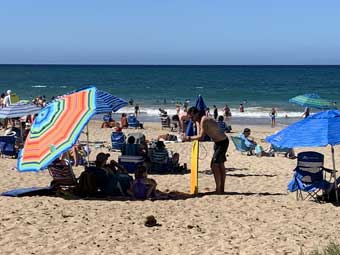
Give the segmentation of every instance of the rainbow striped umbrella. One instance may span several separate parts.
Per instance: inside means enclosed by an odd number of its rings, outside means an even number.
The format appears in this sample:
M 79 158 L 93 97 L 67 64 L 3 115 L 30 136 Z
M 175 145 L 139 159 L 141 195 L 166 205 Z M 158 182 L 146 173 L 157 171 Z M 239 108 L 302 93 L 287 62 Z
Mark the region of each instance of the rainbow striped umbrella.
M 41 110 L 35 120 L 31 128 L 29 135 L 26 140 L 24 147 L 19 154 L 17 167 L 19 171 L 37 171 L 45 169 L 52 162 L 63 153 L 69 150 L 78 139 L 83 129 L 96 112 L 96 87 L 88 87 L 88 88 L 66 95 L 54 101 Z

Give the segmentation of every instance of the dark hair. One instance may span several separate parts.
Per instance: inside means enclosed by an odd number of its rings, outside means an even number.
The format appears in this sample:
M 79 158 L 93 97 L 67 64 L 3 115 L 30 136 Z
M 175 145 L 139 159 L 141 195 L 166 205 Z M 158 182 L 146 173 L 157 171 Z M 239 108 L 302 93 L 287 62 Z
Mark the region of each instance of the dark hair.
M 122 113 L 121 117 L 126 117 L 126 113 Z
M 133 136 L 129 136 L 127 140 L 128 144 L 134 144 L 135 142 L 135 137 Z
M 248 128 L 245 128 L 243 132 L 244 133 L 250 132 L 252 131 Z
M 192 106 L 194 107 L 190 107 L 187 112 L 189 114 L 195 114 L 199 112 L 199 111 L 196 107 Z
M 192 106 L 194 107 L 190 107 L 187 112 L 189 115 L 195 114 L 199 113 L 200 118 L 201 117 L 205 115 L 205 111 L 203 110 L 201 110 L 201 111 L 196 108 L 198 107 Z
M 221 114 L 218 118 L 218 121 L 224 121 L 224 118 Z
M 143 178 L 144 173 L 148 172 L 147 171 L 145 166 L 140 166 L 136 169 L 135 174 L 135 179 Z

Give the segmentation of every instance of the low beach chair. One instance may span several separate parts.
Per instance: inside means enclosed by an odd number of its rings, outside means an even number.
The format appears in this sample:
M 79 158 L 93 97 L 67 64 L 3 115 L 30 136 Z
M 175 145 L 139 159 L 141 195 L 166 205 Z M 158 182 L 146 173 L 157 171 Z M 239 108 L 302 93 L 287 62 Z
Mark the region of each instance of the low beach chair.
M 161 150 L 153 149 L 151 152 L 150 158 L 151 164 L 150 168 L 151 172 L 158 173 L 168 173 L 172 172 L 173 168 L 168 152 L 164 150 Z
M 0 155 L 3 156 L 8 156 L 15 157 L 19 154 L 18 153 L 15 147 L 16 141 L 16 137 L 14 136 L 0 136 Z
M 144 157 L 142 156 L 136 156 L 122 155 L 118 157 L 118 163 L 130 173 L 134 173 L 138 167 L 143 165 L 144 163 Z
M 309 198 L 312 198 L 319 202 L 320 202 L 318 195 L 319 191 L 323 191 L 324 194 L 327 194 L 331 187 L 331 183 L 326 180 L 326 172 L 331 173 L 331 179 L 334 171 L 330 169 L 324 168 L 324 155 L 317 152 L 309 151 L 299 153 L 297 159 L 297 166 L 294 170 L 294 174 L 293 179 L 289 182 L 288 187 L 289 192 L 296 192 L 296 196 L 297 200 L 305 200 Z M 302 192 L 306 192 L 308 194 L 304 197 Z
M 161 121 L 161 128 L 163 129 L 170 128 L 170 119 L 168 115 L 164 115 L 160 117 Z
M 129 115 L 128 118 L 128 128 L 139 128 L 140 125 L 138 120 L 137 120 L 136 116 L 132 115 Z
M 112 132 L 111 135 L 111 150 L 116 151 L 121 151 L 122 148 L 125 143 L 125 138 L 126 140 L 125 134 L 122 132 Z
M 286 157 L 288 157 L 293 153 L 293 149 L 291 148 L 284 148 L 278 147 L 272 144 L 271 143 L 270 152 L 272 152 L 278 155 L 282 155 Z
M 244 141 L 244 140 L 239 137 L 233 136 L 231 136 L 231 139 L 237 151 L 239 151 L 243 154 L 244 153 L 252 154 L 252 152 L 254 149 L 255 148 L 247 147 L 246 145 Z
M 77 179 L 74 173 L 71 165 L 65 160 L 56 160 L 52 163 L 48 167 L 49 172 L 53 179 L 51 183 L 51 186 L 56 189 L 61 188 L 72 188 L 76 187 L 77 183 Z

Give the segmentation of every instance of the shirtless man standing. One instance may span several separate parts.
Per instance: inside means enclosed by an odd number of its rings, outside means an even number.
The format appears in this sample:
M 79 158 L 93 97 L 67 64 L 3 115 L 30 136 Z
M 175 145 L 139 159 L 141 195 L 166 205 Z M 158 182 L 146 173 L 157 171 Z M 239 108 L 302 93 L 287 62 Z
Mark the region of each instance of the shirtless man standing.
M 216 193 L 220 194 L 224 193 L 225 179 L 225 168 L 224 163 L 226 160 L 226 153 L 228 148 L 229 142 L 228 137 L 221 130 L 218 125 L 216 121 L 211 118 L 204 116 L 204 111 L 202 114 L 196 107 L 192 107 L 188 110 L 188 114 L 193 122 L 198 122 L 200 126 L 200 133 L 195 136 L 185 136 L 183 140 L 189 141 L 194 140 L 198 140 L 203 139 L 207 134 L 214 142 L 214 153 L 211 162 L 211 168 L 214 175 L 216 186 Z

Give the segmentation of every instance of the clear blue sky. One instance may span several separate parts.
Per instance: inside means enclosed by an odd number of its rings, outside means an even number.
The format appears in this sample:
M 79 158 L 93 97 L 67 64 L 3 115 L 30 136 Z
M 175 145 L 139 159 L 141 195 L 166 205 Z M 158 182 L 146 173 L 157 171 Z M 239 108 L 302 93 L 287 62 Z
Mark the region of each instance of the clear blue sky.
M 170 0 L 62 0 L 54 1 L 44 0 L 12 0 L 1 2 L 0 13 L 0 63 L 90 64 L 340 64 L 340 0 L 321 0 L 234 0 Z

